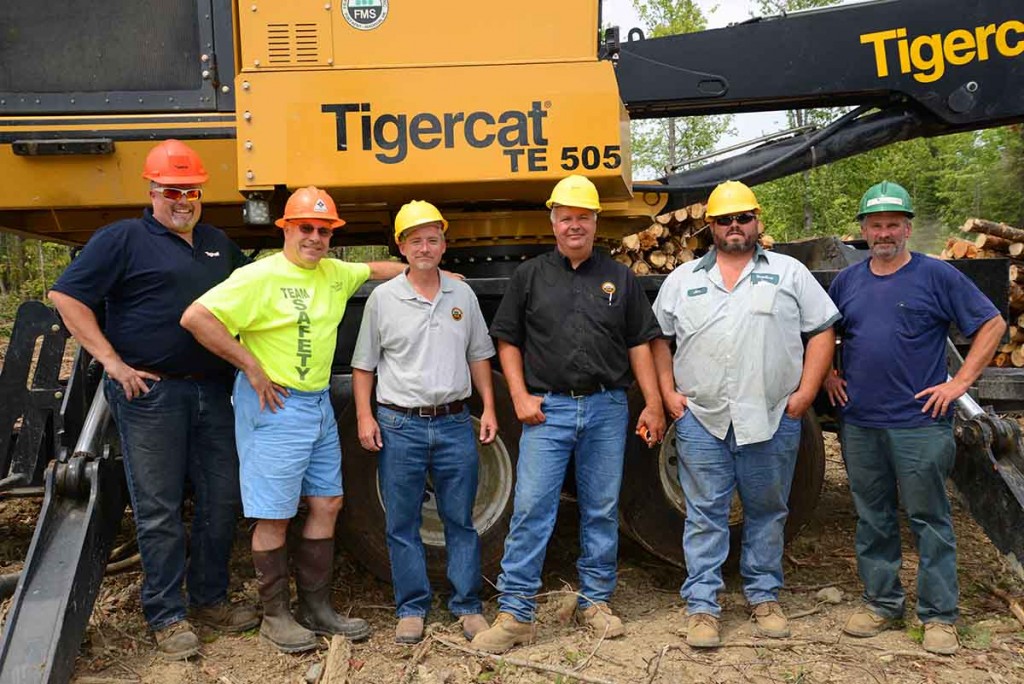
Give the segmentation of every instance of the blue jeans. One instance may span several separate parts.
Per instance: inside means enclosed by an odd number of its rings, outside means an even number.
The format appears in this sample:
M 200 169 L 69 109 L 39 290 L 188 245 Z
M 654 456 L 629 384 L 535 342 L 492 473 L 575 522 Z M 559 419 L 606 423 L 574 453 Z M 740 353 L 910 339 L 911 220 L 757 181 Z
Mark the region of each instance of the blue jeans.
M 615 389 L 576 399 L 564 394 L 545 394 L 542 406 L 546 421 L 538 425 L 524 425 L 520 442 L 513 516 L 505 543 L 501 574 L 498 580 L 500 610 L 512 614 L 519 622 L 533 621 L 547 545 L 554 529 L 562 486 L 570 457 L 575 453 L 575 473 L 580 521 L 580 556 L 577 561 L 581 597 L 578 604 L 585 609 L 591 602 L 608 601 L 616 586 L 618 537 L 618 504 L 622 475 L 628 416 L 626 390 Z
M 956 447 L 951 423 L 938 422 L 928 427 L 899 429 L 865 428 L 847 424 L 842 425 L 841 444 L 851 490 L 858 515 L 855 540 L 859 575 L 864 586 L 863 600 L 877 614 L 891 618 L 903 618 L 905 606 L 905 596 L 898 574 L 901 564 L 901 546 L 898 513 L 900 500 L 907 513 L 919 555 L 917 613 L 922 622 L 954 623 L 958 617 L 958 586 L 955 537 L 951 522 L 951 508 L 944 486 L 954 464 Z
M 481 612 L 480 540 L 472 519 L 478 480 L 478 454 L 469 409 L 457 414 L 433 418 L 416 416 L 378 406 L 377 419 L 381 429 L 383 445 L 378 464 L 381 487 L 385 507 L 387 540 L 398 617 L 424 617 L 430 608 L 432 595 L 427 573 L 425 553 L 420 532 L 422 521 L 422 507 L 428 474 L 436 494 L 438 511 L 443 523 L 447 561 L 447 576 L 454 590 L 447 606 L 454 615 L 459 616 Z
M 683 547 L 688 575 L 679 592 L 687 604 L 687 613 L 721 614 L 716 594 L 724 587 L 721 568 L 729 553 L 729 513 L 734 490 L 738 489 L 743 509 L 743 524 L 740 567 L 746 600 L 752 605 L 775 600 L 783 583 L 782 557 L 789 496 L 800 441 L 801 421 L 784 415 L 773 437 L 765 442 L 738 446 L 731 426 L 724 440 L 716 438 L 705 429 L 689 410 L 676 422 L 679 478 L 686 498 L 686 515 L 683 538 Z
M 187 480 L 191 482 L 195 504 L 187 572 L 188 604 L 199 607 L 217 604 L 227 598 L 228 566 L 240 506 L 238 461 L 235 450 L 233 416 L 228 381 L 202 381 L 166 379 L 157 382 L 147 381 L 151 391 L 128 402 L 120 384 L 104 376 L 104 391 L 120 435 L 124 463 L 144 573 L 142 589 L 142 610 L 151 628 L 156 631 L 186 618 L 186 605 L 182 596 L 182 583 L 186 573 L 186 533 L 181 512 Z

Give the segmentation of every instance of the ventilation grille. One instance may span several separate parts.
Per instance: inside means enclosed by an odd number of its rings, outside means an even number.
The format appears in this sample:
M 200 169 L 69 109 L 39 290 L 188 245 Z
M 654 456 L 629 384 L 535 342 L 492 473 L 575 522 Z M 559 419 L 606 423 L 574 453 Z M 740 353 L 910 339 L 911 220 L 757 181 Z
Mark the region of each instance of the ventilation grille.
M 271 65 L 313 64 L 321 62 L 320 57 L 318 27 L 316 23 L 302 23 L 292 24 L 277 23 L 269 24 L 267 29 L 268 51 L 268 60 Z

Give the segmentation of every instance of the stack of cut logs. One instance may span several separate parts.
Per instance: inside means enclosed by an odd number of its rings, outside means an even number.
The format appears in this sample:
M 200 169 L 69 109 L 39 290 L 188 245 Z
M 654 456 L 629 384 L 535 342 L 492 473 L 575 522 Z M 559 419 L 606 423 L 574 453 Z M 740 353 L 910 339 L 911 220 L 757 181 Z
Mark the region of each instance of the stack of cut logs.
M 686 207 L 657 216 L 654 223 L 645 230 L 624 237 L 619 247 L 613 250 L 613 258 L 629 267 L 638 275 L 671 272 L 676 266 L 702 256 L 712 244 L 712 235 L 704 220 L 705 204 L 696 203 Z M 770 236 L 761 235 L 761 245 L 770 248 L 773 242 Z
M 975 235 L 970 239 L 950 237 L 940 256 L 945 259 L 976 258 L 1009 258 L 1011 262 L 1009 268 L 1009 342 L 1000 346 L 991 364 L 998 367 L 1024 367 L 1024 229 L 978 218 L 969 218 L 961 228 L 962 232 Z

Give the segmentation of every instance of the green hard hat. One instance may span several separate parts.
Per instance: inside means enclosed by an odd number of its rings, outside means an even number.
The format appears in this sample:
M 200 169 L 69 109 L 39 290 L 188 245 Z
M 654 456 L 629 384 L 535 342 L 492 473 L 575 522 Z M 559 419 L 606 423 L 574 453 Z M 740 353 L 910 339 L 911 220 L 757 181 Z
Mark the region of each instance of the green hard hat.
M 889 181 L 883 181 L 868 189 L 861 199 L 857 216 L 858 221 L 868 214 L 884 212 L 900 212 L 906 214 L 908 218 L 913 218 L 914 213 L 909 193 L 897 183 Z

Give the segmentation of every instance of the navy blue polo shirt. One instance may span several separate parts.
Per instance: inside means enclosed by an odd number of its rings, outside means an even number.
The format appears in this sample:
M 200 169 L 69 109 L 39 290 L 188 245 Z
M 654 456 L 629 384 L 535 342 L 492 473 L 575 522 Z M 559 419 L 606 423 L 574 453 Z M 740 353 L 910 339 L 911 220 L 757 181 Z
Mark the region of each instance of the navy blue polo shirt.
M 248 260 L 222 230 L 199 222 L 192 232 L 192 246 L 155 220 L 151 208 L 146 208 L 142 218 L 119 221 L 98 230 L 51 288 L 85 304 L 99 314 L 105 310 L 104 334 L 127 365 L 175 375 L 195 374 L 228 375 L 233 371 L 231 365 L 205 349 L 179 323 L 184 310 L 202 294 L 227 278 L 233 270 Z

